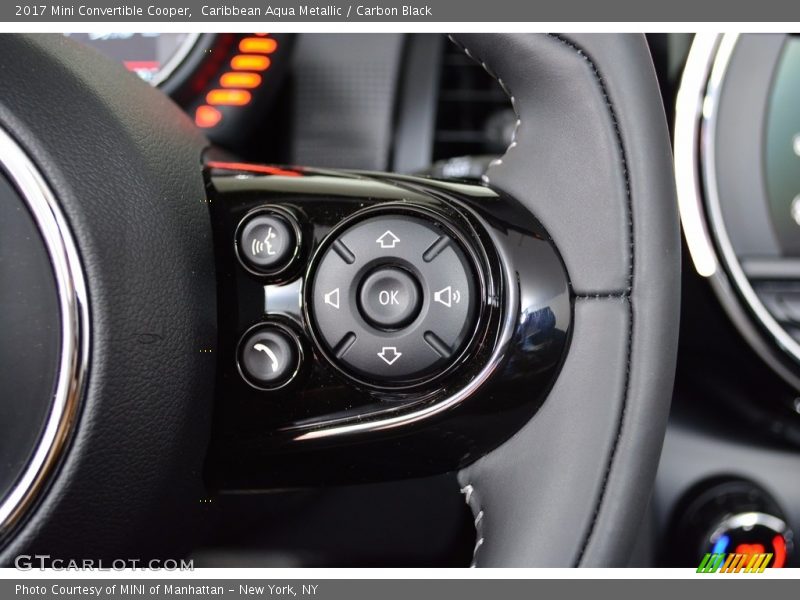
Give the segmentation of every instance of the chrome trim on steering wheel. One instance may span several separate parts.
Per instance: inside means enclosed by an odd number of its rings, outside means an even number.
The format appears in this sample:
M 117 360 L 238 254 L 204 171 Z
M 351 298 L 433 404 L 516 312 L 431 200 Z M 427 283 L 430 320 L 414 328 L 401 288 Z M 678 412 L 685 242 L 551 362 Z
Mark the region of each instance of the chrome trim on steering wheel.
M 5 536 L 31 507 L 55 470 L 67 444 L 75 422 L 84 388 L 88 366 L 90 333 L 87 288 L 77 249 L 66 220 L 51 189 L 27 154 L 8 133 L 0 128 L 0 167 L 25 201 L 44 241 L 51 262 L 57 289 L 61 327 L 60 357 L 55 389 L 48 417 L 33 454 L 20 478 L 0 504 L 0 537 Z

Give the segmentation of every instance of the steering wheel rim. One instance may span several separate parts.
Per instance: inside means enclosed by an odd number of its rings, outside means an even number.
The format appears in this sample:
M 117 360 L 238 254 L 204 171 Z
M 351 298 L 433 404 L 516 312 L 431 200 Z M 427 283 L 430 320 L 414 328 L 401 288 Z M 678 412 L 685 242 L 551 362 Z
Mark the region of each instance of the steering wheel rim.
M 666 425 L 677 346 L 680 250 L 668 134 L 652 62 L 643 35 L 464 34 L 451 38 L 494 77 L 509 95 L 519 120 L 514 142 L 503 157 L 492 164 L 484 181 L 521 201 L 547 229 L 564 260 L 572 288 L 574 326 L 569 354 L 542 408 L 516 435 L 458 473 L 460 484 L 476 520 L 476 566 L 608 566 L 625 564 L 648 500 Z M 3 563 L 24 550 L 46 550 L 48 554 L 77 556 L 88 547 L 101 556 L 182 552 L 191 546 L 198 498 L 203 495 L 202 461 L 209 430 L 217 333 L 211 229 L 201 173 L 201 155 L 207 143 L 170 101 L 120 68 L 59 36 L 1 36 L 0 57 L 8 83 L 0 94 L 0 124 L 26 151 L 56 193 L 75 237 L 88 284 L 92 339 L 87 388 L 78 424 L 58 472 L 0 556 Z M 136 229 L 121 251 L 117 240 L 122 226 Z M 107 197 L 120 199 L 114 210 L 108 210 Z M 146 331 L 132 322 L 132 316 L 147 322 Z M 29 79 L 31 64 L 42 76 Z M 176 546 L 163 544 L 166 530 Z M 88 114 L 93 125 L 80 127 Z
M 517 137 L 503 157 L 489 168 L 487 182 L 522 200 L 550 232 L 565 262 L 575 296 L 573 336 L 569 355 L 543 408 L 511 440 L 458 474 L 466 499 L 475 516 L 478 534 L 474 560 L 479 566 L 625 566 L 646 506 L 659 459 L 669 406 L 677 347 L 680 276 L 679 234 L 668 133 L 656 77 L 644 35 L 541 34 L 506 34 L 496 37 L 458 34 L 454 40 L 500 82 L 511 98 L 518 116 Z M 586 399 L 614 402 L 607 411 Z M 558 457 L 555 461 L 541 460 L 545 452 Z
M 210 422 L 213 359 L 199 350 L 215 347 L 216 323 L 213 251 L 201 167 L 201 153 L 208 143 L 172 102 L 111 61 L 59 35 L 0 35 L 6 81 L 0 102 L 0 123 L 27 155 L 55 195 L 77 249 L 87 291 L 89 319 L 89 360 L 76 366 L 86 371 L 83 397 L 56 472 L 38 490 L 37 502 L 16 529 L 4 533 L 3 564 L 10 564 L 17 554 L 32 553 L 74 557 L 96 552 L 98 559 L 152 554 L 152 540 L 159 539 L 159 554 L 183 555 L 191 543 L 198 498 L 205 494 L 200 475 Z

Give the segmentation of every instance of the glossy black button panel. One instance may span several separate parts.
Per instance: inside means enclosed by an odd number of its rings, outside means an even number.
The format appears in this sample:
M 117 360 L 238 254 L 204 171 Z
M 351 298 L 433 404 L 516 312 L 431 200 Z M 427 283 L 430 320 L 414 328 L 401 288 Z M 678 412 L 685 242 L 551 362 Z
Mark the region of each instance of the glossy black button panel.
M 244 335 L 240 343 L 238 354 L 238 363 L 243 377 L 253 386 L 265 389 L 274 389 L 285 385 L 298 371 L 301 357 L 300 344 L 294 333 L 282 326 L 268 324 L 253 328 Z
M 399 176 L 321 172 L 306 169 L 290 175 L 269 176 L 236 170 L 212 171 L 208 188 L 216 254 L 218 332 L 215 415 L 205 471 L 211 486 L 224 491 L 363 482 L 452 471 L 487 452 L 512 435 L 540 408 L 562 365 L 570 339 L 571 295 L 563 264 L 548 235 L 524 204 L 486 187 Z M 298 250 L 287 268 L 277 274 L 264 274 L 247 267 L 238 253 L 237 235 L 251 216 L 277 214 L 298 227 Z M 286 328 L 300 342 L 301 359 L 295 375 L 285 384 L 270 385 L 254 377 L 273 378 L 268 354 L 249 345 L 250 367 L 242 360 L 247 336 L 267 325 Z M 279 346 L 267 345 L 277 355 Z
M 237 236 L 237 245 L 238 255 L 243 265 L 250 270 L 262 274 L 270 274 L 278 272 L 286 268 L 296 254 L 298 242 L 297 227 L 289 221 L 287 216 L 270 211 L 247 216 L 241 223 Z
M 397 384 L 414 383 L 440 373 L 449 366 L 464 348 L 476 326 L 479 280 L 473 264 L 452 231 L 445 225 L 425 216 L 393 214 L 379 214 L 365 219 L 332 234 L 315 266 L 308 300 L 312 318 L 320 342 L 329 358 L 337 367 L 363 381 L 379 384 Z

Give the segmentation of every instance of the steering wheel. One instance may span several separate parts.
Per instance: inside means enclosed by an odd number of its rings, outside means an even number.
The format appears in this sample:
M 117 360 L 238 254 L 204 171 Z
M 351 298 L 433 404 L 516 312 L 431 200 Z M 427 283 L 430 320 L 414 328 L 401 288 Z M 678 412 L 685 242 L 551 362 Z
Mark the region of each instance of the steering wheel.
M 513 144 L 489 167 L 482 186 L 386 174 L 341 172 L 223 162 L 208 158 L 208 142 L 169 99 L 110 61 L 59 35 L 0 35 L 0 192 L 4 223 L 0 274 L 3 417 L 0 421 L 2 564 L 21 554 L 79 557 L 176 556 L 189 550 L 207 490 L 301 487 L 456 471 L 476 526 L 476 566 L 625 566 L 649 499 L 666 425 L 677 349 L 680 252 L 669 138 L 657 82 L 645 38 L 639 35 L 459 34 L 450 38 L 494 77 L 509 96 L 518 118 Z

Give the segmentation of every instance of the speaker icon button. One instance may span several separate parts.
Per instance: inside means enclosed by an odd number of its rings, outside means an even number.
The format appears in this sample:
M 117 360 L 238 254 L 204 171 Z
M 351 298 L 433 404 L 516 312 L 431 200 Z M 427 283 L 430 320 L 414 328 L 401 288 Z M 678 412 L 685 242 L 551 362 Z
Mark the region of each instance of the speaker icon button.
M 434 301 L 440 303 L 450 309 L 453 305 L 461 302 L 461 294 L 458 290 L 454 290 L 452 286 L 448 286 L 438 291 L 434 292 Z
M 339 300 L 340 298 L 340 288 L 338 287 L 328 292 L 323 294 L 324 303 L 329 305 L 336 309 L 340 308 Z

